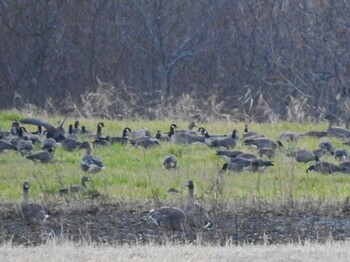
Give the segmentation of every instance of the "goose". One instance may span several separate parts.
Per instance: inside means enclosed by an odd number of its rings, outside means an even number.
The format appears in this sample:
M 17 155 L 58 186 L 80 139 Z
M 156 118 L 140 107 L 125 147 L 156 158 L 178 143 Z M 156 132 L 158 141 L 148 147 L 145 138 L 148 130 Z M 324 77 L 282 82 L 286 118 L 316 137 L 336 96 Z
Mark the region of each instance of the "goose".
M 52 149 L 50 149 L 47 151 L 42 150 L 31 154 L 26 156 L 26 158 L 32 160 L 33 162 L 48 163 L 53 160 L 54 154 L 54 150 Z
M 176 169 L 177 167 L 177 158 L 173 155 L 169 155 L 164 158 L 163 164 L 166 169 Z
M 46 221 L 49 216 L 45 208 L 42 206 L 38 204 L 33 203 L 29 203 L 28 198 L 29 200 L 29 183 L 24 181 L 23 186 L 23 200 L 21 206 L 21 211 L 22 217 L 26 222 L 29 225 L 43 225 Z
M 341 148 L 337 148 L 334 152 L 334 156 L 336 160 L 343 161 L 347 160 L 349 156 L 349 153 L 347 149 Z
M 81 146 L 82 142 L 76 139 L 69 137 L 66 138 L 57 144 L 59 145 L 66 151 L 71 152 L 77 149 Z
M 91 135 L 91 131 L 86 129 L 86 127 L 87 126 L 83 125 L 81 127 L 81 134 L 84 135 Z
M 169 141 L 169 137 L 168 133 L 166 134 L 162 134 L 160 130 L 157 130 L 156 134 L 156 138 L 160 141 L 164 141 L 167 142 Z
M 325 118 L 328 122 L 327 135 L 331 137 L 342 138 L 342 139 L 349 138 L 350 138 L 350 130 L 340 127 L 333 127 L 333 123 L 338 119 L 333 115 L 329 114 L 325 116 Z
M 308 137 L 312 137 L 321 138 L 327 136 L 327 132 L 325 131 L 315 131 L 311 130 L 300 134 L 301 137 L 308 136 Z
M 244 140 L 244 144 L 247 145 L 251 146 L 258 149 L 263 148 L 268 148 L 275 149 L 278 147 L 283 147 L 283 145 L 281 141 L 277 141 L 277 143 L 267 138 L 257 138 L 255 139 L 248 139 Z
M 80 166 L 83 171 L 87 173 L 97 173 L 101 171 L 103 169 L 105 169 L 105 167 L 100 159 L 92 155 L 91 154 L 91 148 L 90 144 L 86 141 L 83 141 L 79 148 L 83 148 L 86 149 L 86 153 L 84 157 L 82 159 L 80 163 Z
M 236 147 L 238 138 L 238 132 L 235 128 L 232 133 L 231 137 L 219 138 L 212 138 L 207 131 L 204 132 L 205 140 L 205 142 L 208 146 L 213 147 L 219 147 L 232 148 Z
M 191 121 L 189 124 L 188 129 L 178 129 L 177 128 L 176 133 L 183 133 L 191 135 L 198 135 L 198 132 L 192 129 L 195 127 L 196 127 L 196 125 L 194 121 Z
M 19 141 L 17 145 L 17 151 L 21 153 L 22 156 L 26 155 L 31 153 L 33 149 L 33 144 L 31 140 L 23 139 Z
M 204 137 L 200 136 L 193 135 L 185 133 L 175 133 L 175 128 L 177 128 L 177 125 L 175 124 L 171 124 L 169 134 L 168 134 L 170 142 L 175 144 L 182 145 L 188 145 L 197 142 L 204 142 Z
M 155 138 L 148 137 L 139 138 L 139 139 L 135 141 L 130 141 L 131 144 L 135 146 L 140 146 L 147 149 L 148 148 L 152 148 L 156 146 L 159 146 L 160 144 L 159 140 Z
M 334 148 L 331 142 L 327 141 L 323 141 L 325 142 L 321 142 L 319 143 L 319 147 L 320 149 L 324 149 L 326 150 L 332 155 L 334 155 Z
M 105 126 L 103 122 L 99 122 L 97 125 L 96 133 L 96 137 L 98 138 L 102 138 L 102 128 L 106 127 Z
M 260 136 L 262 136 L 257 133 L 258 132 L 249 131 L 248 128 L 248 124 L 245 124 L 243 135 L 243 139 L 245 139 L 249 137 L 253 137 L 255 138 Z
M 258 150 L 258 154 L 261 158 L 262 157 L 265 155 L 267 158 L 272 159 L 275 157 L 275 150 L 271 148 L 261 148 L 259 149 Z
M 78 137 L 76 133 L 75 134 L 73 130 L 73 126 L 71 123 L 68 128 L 68 135 L 64 138 L 78 139 Z
M 81 179 L 81 184 L 78 185 L 74 184 L 76 185 L 71 185 L 70 187 L 70 191 L 73 193 L 79 193 L 86 192 L 87 190 L 86 182 L 90 180 L 89 179 L 87 176 L 83 176 Z
M 57 142 L 65 138 L 65 131 L 63 127 L 65 120 L 62 121 L 55 127 L 51 124 L 43 120 L 38 119 L 34 118 L 28 118 L 20 120 L 20 123 L 25 124 L 35 125 L 40 126 L 38 125 L 45 127 L 46 129 L 46 134 L 47 138 L 53 137 Z
M 47 151 L 51 149 L 53 150 L 57 147 L 57 143 L 55 139 L 51 138 L 46 138 L 48 139 L 43 140 L 40 147 L 42 151 L 43 150 Z
M 152 136 L 149 130 L 148 129 L 143 127 L 143 128 L 138 129 L 133 131 L 129 128 L 128 137 L 129 141 L 136 141 L 142 138 L 147 137 L 149 138 L 152 137 Z
M 312 171 L 318 172 L 324 174 L 330 174 L 336 172 L 345 172 L 346 170 L 346 168 L 342 166 L 333 164 L 328 162 L 320 161 L 316 156 L 316 164 L 312 165 L 306 169 L 307 174 L 308 173 Z
M 106 140 L 107 139 L 111 144 L 119 143 L 117 144 L 127 144 L 128 140 L 128 135 L 131 131 L 132 130 L 128 127 L 126 127 L 123 129 L 122 136 L 120 137 L 115 137 L 107 136 Z
M 223 134 L 210 134 L 210 137 L 213 138 L 225 138 L 229 135 Z M 206 132 L 209 132 L 203 127 L 199 127 L 198 130 L 199 133 L 204 136 Z
M 296 151 L 286 156 L 290 156 L 294 157 L 297 162 L 306 163 L 310 162 L 311 161 L 315 161 L 316 157 L 313 151 L 304 149 L 301 149 Z
M 79 120 L 76 120 L 74 123 L 73 129 L 72 130 L 72 134 L 80 134 L 81 132 L 80 128 L 80 124 Z
M 222 156 L 225 160 L 229 161 L 232 158 L 234 158 L 243 153 L 242 151 L 236 150 L 233 151 L 229 150 L 217 150 L 216 153 L 216 155 Z
M 345 160 L 347 161 L 340 162 L 339 166 L 343 168 L 345 170 L 342 172 L 346 173 L 350 173 L 350 162 L 349 160 Z
M 12 150 L 17 150 L 17 147 L 14 145 L 8 142 L 1 140 L 0 141 L 0 153 L 7 152 L 5 151 Z
M 222 173 L 227 171 L 228 170 L 234 171 L 235 172 L 239 172 L 251 170 L 252 166 L 252 162 L 248 159 L 240 158 L 241 157 L 237 157 L 232 159 L 226 163 L 224 163 L 222 167 L 220 172 Z
M 185 235 L 185 226 L 187 219 L 186 215 L 184 211 L 178 208 L 174 207 L 161 207 L 159 208 L 150 210 L 148 216 L 155 225 L 158 226 L 162 227 L 168 230 L 172 230 L 173 232 L 178 231 L 182 232 L 183 236 Z
M 253 158 L 248 160 L 252 161 L 251 162 L 251 170 L 254 172 L 259 171 L 263 171 L 270 166 L 274 166 L 273 161 L 269 160 L 264 160 L 256 158 Z
M 111 144 L 107 137 L 103 137 L 102 134 L 102 128 L 106 126 L 104 124 L 103 122 L 99 122 L 97 125 L 96 137 L 94 141 L 92 143 L 94 147 L 101 146 L 110 146 Z
M 300 134 L 291 132 L 284 132 L 279 135 L 279 139 L 291 142 L 295 142 L 296 141 L 300 138 Z
M 194 203 L 194 184 L 192 180 L 190 180 L 186 185 L 188 188 L 188 198 L 186 206 L 184 207 L 184 211 L 186 215 L 187 219 L 187 223 L 191 228 L 195 228 L 199 229 L 203 228 L 205 229 L 210 228 L 214 225 L 211 221 L 210 217 L 206 209 L 197 203 Z
M 20 127 L 20 125 L 18 121 L 16 120 L 12 122 L 11 127 L 9 133 L 12 135 L 17 136 L 18 134 L 18 130 Z

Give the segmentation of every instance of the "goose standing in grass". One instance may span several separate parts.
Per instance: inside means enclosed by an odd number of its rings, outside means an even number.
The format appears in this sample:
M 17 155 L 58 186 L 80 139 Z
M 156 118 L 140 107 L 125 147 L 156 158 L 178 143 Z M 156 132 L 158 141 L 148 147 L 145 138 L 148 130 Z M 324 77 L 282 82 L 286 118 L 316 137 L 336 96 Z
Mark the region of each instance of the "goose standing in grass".
M 22 217 L 26 222 L 29 225 L 43 225 L 48 217 L 49 217 L 47 212 L 45 208 L 42 206 L 38 204 L 33 203 L 29 203 L 29 183 L 24 181 L 23 186 L 23 200 L 21 205 L 21 209 Z
M 183 236 L 185 236 L 185 226 L 187 219 L 186 215 L 184 211 L 178 208 L 172 207 L 163 207 L 156 209 L 152 209 L 149 213 L 149 217 L 157 227 L 158 226 L 165 228 L 163 229 L 174 231 L 172 232 L 178 231 L 182 232 Z
M 78 184 L 72 185 L 70 187 L 70 191 L 73 193 L 83 193 L 87 191 L 87 187 L 86 182 L 90 180 L 89 179 L 87 176 L 83 176 L 81 179 L 81 184 L 77 185 Z
M 83 141 L 79 148 L 86 149 L 86 153 L 80 163 L 80 166 L 83 171 L 87 173 L 97 173 L 101 171 L 103 169 L 105 169 L 105 167 L 100 159 L 96 157 L 91 154 L 91 148 L 90 144 L 86 141 Z
M 116 144 L 114 143 L 121 144 L 127 144 L 128 140 L 128 135 L 131 131 L 132 130 L 128 127 L 125 127 L 123 130 L 122 135 L 121 137 L 109 136 L 108 135 L 106 139 L 112 144 Z
M 204 228 L 205 229 L 210 228 L 214 225 L 212 224 L 209 214 L 206 209 L 197 203 L 194 202 L 194 184 L 192 180 L 190 180 L 186 185 L 188 188 L 188 198 L 186 206 L 184 207 L 184 211 L 186 215 L 187 219 L 187 224 L 192 228 L 200 229 Z
M 177 158 L 174 156 L 172 155 L 168 155 L 170 156 L 166 156 L 163 162 L 164 167 L 167 169 L 176 169 L 177 167 Z
M 182 145 L 189 145 L 193 143 L 200 142 L 204 142 L 204 137 L 202 136 L 193 135 L 186 133 L 176 133 L 175 130 L 177 127 L 177 125 L 176 124 L 172 124 L 170 127 L 169 134 L 168 134 L 170 142 L 175 144 Z
M 234 148 L 236 147 L 238 139 L 238 131 L 235 129 L 234 129 L 231 136 L 229 137 L 219 138 L 215 138 L 211 137 L 207 131 L 204 131 L 205 141 L 206 144 L 210 147 L 217 147 Z
M 34 162 L 39 163 L 37 162 L 44 163 L 48 163 L 53 160 L 54 156 L 54 150 L 52 149 L 47 150 L 49 151 L 44 151 L 44 150 L 36 152 L 26 156 L 26 158 L 32 160 Z
M 97 125 L 96 137 L 94 141 L 92 143 L 94 147 L 99 146 L 110 146 L 111 144 L 109 140 L 108 142 L 108 137 L 103 137 L 102 132 L 102 128 L 106 127 L 105 126 L 103 122 L 99 122 Z

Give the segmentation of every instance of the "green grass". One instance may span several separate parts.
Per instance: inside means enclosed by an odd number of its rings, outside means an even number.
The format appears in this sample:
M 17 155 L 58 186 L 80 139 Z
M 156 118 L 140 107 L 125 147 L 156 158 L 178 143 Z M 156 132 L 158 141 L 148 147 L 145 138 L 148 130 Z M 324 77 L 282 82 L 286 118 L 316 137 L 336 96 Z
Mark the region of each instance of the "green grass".
M 111 199 L 151 199 L 155 192 L 161 200 L 172 198 L 166 191 L 171 187 L 179 190 L 182 196 L 186 195 L 185 182 L 190 179 L 194 180 L 196 188 L 196 195 L 205 199 L 212 199 L 215 192 L 215 186 L 219 178 L 219 170 L 225 161 L 214 154 L 216 150 L 205 146 L 181 146 L 165 143 L 159 147 L 147 150 L 129 145 L 114 145 L 110 147 L 98 148 L 93 148 L 93 154 L 101 158 L 107 168 L 97 174 L 90 175 L 89 186 Z M 350 176 L 339 173 L 328 175 L 324 175 L 316 173 L 306 174 L 305 170 L 310 164 L 297 163 L 284 155 L 288 149 L 284 148 L 277 153 L 274 166 L 261 173 L 244 172 L 240 173 L 229 172 L 223 175 L 223 199 L 249 199 L 253 197 L 257 197 L 268 200 L 281 200 L 292 197 L 296 199 L 335 199 L 347 197 L 350 191 Z M 85 151 L 67 152 L 58 147 L 54 162 L 49 164 L 35 164 L 21 156 L 16 152 L 9 152 L 0 154 L 0 198 L 6 200 L 16 200 L 21 199 L 21 186 L 24 180 L 28 180 L 31 185 L 31 197 L 35 199 L 57 197 L 56 191 L 60 188 L 79 183 L 83 173 L 80 169 L 79 163 Z M 124 127 L 129 126 L 132 130 L 147 126 L 154 135 L 157 130 L 168 131 L 170 124 L 174 122 L 181 128 L 187 128 L 187 122 L 170 120 L 154 121 L 141 120 L 137 121 L 116 121 L 102 120 L 105 124 L 104 134 L 116 135 L 120 136 Z M 287 131 L 300 132 L 311 130 L 325 130 L 327 123 L 321 123 L 317 125 L 313 123 L 306 124 L 284 123 L 264 124 L 250 123 L 250 130 L 264 134 L 273 139 L 277 139 L 280 133 Z M 201 124 L 212 133 L 231 133 L 234 128 L 238 129 L 241 136 L 243 131 L 244 123 L 215 122 Z M 328 138 L 319 139 L 313 138 L 304 138 L 296 145 L 285 143 L 287 148 L 297 147 L 298 148 L 315 149 L 320 141 L 329 140 L 334 143 L 335 147 L 343 147 L 340 141 Z M 27 115 L 14 111 L 1 111 L 0 116 L 0 125 L 4 130 L 9 129 L 12 121 Z M 164 156 L 174 154 L 178 159 L 179 171 L 170 171 L 163 168 L 162 163 Z M 80 119 L 81 123 L 94 133 L 97 123 L 102 119 Z M 52 123 L 59 121 L 60 117 L 43 116 L 42 118 Z M 255 153 L 255 151 L 239 143 L 237 149 Z M 36 126 L 27 126 L 28 131 L 36 131 Z M 67 118 L 65 127 L 76 119 Z M 326 161 L 337 162 L 331 157 L 326 157 Z M 36 145 L 37 151 L 40 145 Z

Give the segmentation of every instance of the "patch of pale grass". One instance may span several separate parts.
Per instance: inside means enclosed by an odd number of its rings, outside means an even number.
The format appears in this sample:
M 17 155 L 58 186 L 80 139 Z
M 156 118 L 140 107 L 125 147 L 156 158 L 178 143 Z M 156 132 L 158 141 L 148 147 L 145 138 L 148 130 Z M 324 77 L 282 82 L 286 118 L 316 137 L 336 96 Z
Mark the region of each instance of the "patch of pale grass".
M 84 244 L 79 244 L 67 241 L 59 244 L 53 242 L 43 245 L 35 247 L 13 246 L 8 243 L 0 246 L 1 261 L 24 261 L 28 262 L 33 261 L 154 261 L 259 261 L 348 261 L 350 256 L 350 242 L 335 242 L 331 241 L 324 244 L 313 243 L 299 244 L 275 245 L 251 245 L 235 246 L 229 244 L 223 247 L 217 246 L 173 245 L 175 244 L 161 245 L 163 246 L 148 244 L 149 245 L 119 246 Z

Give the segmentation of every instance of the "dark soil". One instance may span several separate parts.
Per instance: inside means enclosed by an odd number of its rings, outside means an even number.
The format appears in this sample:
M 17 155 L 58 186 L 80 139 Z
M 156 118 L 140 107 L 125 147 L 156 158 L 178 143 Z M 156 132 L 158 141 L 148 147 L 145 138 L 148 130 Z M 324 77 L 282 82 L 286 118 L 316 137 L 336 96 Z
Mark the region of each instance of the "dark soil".
M 118 244 L 140 244 L 152 242 L 160 243 L 164 241 L 164 238 L 181 240 L 178 234 L 171 232 L 165 232 L 156 226 L 148 219 L 147 212 L 152 206 L 149 202 L 137 202 L 101 203 L 81 201 L 75 201 L 69 204 L 65 203 L 47 205 L 50 216 L 44 227 L 30 227 L 25 224 L 18 212 L 18 203 L 0 203 L 0 243 L 10 241 L 14 244 L 35 245 L 43 243 L 49 239 L 54 239 L 58 241 L 65 240 Z M 258 244 L 265 243 L 283 243 L 313 241 L 322 242 L 329 239 L 338 240 L 347 240 L 350 236 L 350 215 L 349 200 L 334 203 L 324 204 L 320 202 L 281 203 L 270 204 L 261 202 L 247 203 L 236 203 L 232 205 L 214 209 L 210 212 L 214 226 L 210 229 L 201 231 L 201 243 L 208 244 L 219 244 L 223 245 L 229 242 L 234 244 L 251 243 Z M 189 238 L 185 241 L 194 241 Z

